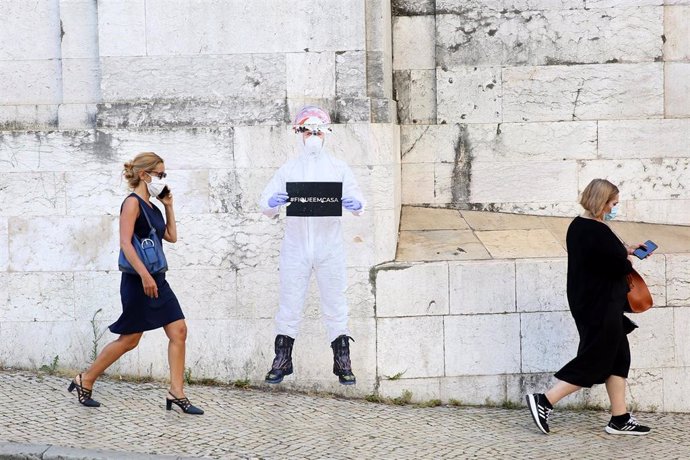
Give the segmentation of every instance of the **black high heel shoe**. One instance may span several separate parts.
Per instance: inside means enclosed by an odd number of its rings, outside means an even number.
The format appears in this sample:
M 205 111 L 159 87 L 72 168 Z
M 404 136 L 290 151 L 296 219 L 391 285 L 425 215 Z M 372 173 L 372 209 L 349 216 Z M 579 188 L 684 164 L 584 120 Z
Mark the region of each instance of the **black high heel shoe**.
M 188 398 L 178 398 L 173 394 L 169 391 L 167 393 L 175 399 L 168 399 L 166 396 L 166 410 L 172 410 L 172 403 L 178 406 L 182 409 L 184 413 L 195 415 L 200 415 L 205 414 L 203 410 L 191 404 Z
M 89 407 L 100 407 L 101 404 L 97 401 L 91 398 L 92 394 L 92 389 L 87 389 L 82 386 L 83 381 L 82 379 L 82 375 L 80 372 L 79 376 L 79 380 L 80 384 L 78 384 L 73 380 L 70 384 L 68 388 L 68 392 L 73 392 L 76 388 L 77 392 L 78 400 L 82 405 Z

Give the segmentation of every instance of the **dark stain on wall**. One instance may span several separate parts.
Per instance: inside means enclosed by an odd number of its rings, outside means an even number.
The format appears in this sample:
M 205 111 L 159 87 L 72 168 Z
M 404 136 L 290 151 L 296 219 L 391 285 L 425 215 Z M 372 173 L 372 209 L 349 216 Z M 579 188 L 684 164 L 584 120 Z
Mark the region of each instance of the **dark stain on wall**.
M 455 143 L 455 150 L 454 165 L 451 184 L 452 202 L 452 206 L 458 208 L 469 202 L 470 198 L 472 167 L 472 148 L 468 138 L 467 125 L 461 124 L 459 128 L 458 136 Z

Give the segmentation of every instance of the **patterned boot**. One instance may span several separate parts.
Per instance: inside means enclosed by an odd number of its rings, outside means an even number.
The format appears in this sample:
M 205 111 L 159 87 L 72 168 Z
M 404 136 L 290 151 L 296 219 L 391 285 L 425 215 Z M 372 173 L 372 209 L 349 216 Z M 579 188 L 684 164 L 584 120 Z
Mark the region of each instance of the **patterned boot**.
M 349 340 L 355 340 L 346 335 L 341 335 L 330 344 L 333 351 L 334 358 L 333 373 L 339 377 L 339 382 L 344 385 L 352 385 L 356 384 L 356 378 L 351 369 L 351 364 L 349 346 Z
M 275 341 L 275 357 L 273 361 L 271 370 L 267 374 L 265 378 L 266 383 L 275 384 L 282 382 L 284 377 L 293 373 L 292 357 L 291 357 L 294 339 L 285 335 L 277 335 Z

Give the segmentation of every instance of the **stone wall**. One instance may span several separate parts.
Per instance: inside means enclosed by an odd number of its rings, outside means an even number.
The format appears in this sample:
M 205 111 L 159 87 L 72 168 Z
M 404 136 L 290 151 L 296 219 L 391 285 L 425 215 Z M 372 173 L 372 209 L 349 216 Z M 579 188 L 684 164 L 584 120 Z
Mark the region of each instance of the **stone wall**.
M 294 113 L 304 102 L 325 105 L 335 120 L 334 134 L 328 141 L 331 151 L 351 164 L 369 204 L 363 217 L 345 217 L 352 330 L 359 343 L 354 352 L 362 392 L 371 391 L 375 377 L 375 341 L 365 339 L 374 335 L 374 298 L 368 277 L 371 266 L 394 259 L 400 207 L 399 138 L 392 100 L 390 4 L 384 1 L 314 1 L 124 0 L 8 0 L 0 3 L 0 242 L 0 365 L 39 367 L 58 357 L 62 367 L 82 368 L 113 335 L 102 332 L 121 312 L 117 266 L 119 206 L 127 192 L 120 175 L 122 163 L 140 151 L 152 150 L 163 155 L 175 198 L 180 241 L 166 248 L 171 269 L 168 277 L 184 309 L 189 323 L 188 366 L 195 377 L 262 380 L 272 359 L 273 321 L 278 299 L 278 254 L 283 224 L 258 213 L 258 195 L 274 171 L 294 153 L 295 139 L 288 126 Z M 318 317 L 318 297 L 311 295 L 296 352 L 301 387 L 338 385 L 329 365 L 330 348 Z M 162 331 L 154 331 L 111 369 L 114 373 L 167 376 L 166 341 Z
M 575 204 L 578 194 L 593 177 L 606 177 L 622 186 L 622 219 L 648 222 L 690 224 L 689 165 L 687 157 L 690 146 L 690 69 L 689 0 L 501 0 L 479 1 L 455 0 L 394 0 L 393 5 L 393 60 L 395 96 L 398 102 L 403 168 L 403 204 L 410 204 L 548 215 L 572 215 L 578 211 Z

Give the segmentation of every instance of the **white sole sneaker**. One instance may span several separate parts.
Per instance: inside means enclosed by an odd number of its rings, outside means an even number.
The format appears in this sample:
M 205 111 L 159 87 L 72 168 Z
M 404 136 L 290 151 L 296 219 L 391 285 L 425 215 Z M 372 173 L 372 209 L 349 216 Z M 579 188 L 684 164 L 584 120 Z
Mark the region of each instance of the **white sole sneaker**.
M 538 407 L 536 399 L 534 394 L 527 394 L 526 397 L 527 404 L 533 419 L 533 420 L 542 433 L 547 434 L 550 433 L 544 429 L 540 422 L 539 418 Z
M 618 430 L 607 425 L 604 430 L 609 434 L 616 435 L 625 435 L 642 436 L 646 435 L 650 433 L 650 431 L 644 432 L 629 430 Z

